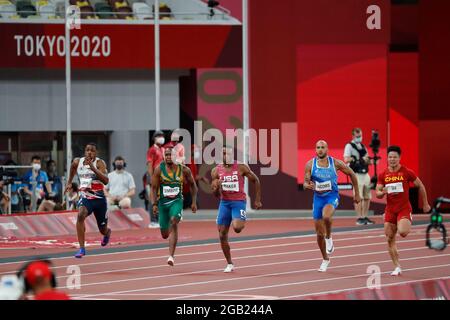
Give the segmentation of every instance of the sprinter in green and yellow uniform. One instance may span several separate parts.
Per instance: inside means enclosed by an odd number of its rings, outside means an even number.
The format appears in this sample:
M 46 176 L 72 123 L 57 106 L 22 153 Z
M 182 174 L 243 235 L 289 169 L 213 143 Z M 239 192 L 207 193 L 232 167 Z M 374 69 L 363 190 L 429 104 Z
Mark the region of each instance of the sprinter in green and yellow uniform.
M 155 168 L 152 178 L 152 184 L 151 200 L 153 204 L 153 215 L 159 214 L 159 222 L 161 234 L 164 239 L 169 238 L 169 251 L 170 255 L 167 262 L 170 266 L 174 266 L 174 255 L 178 237 L 178 224 L 182 218 L 183 210 L 183 199 L 182 192 L 184 179 L 187 180 L 190 186 L 190 191 L 192 195 L 192 203 L 191 208 L 193 213 L 197 211 L 196 200 L 198 190 L 190 169 L 184 165 L 175 163 L 172 161 L 173 149 L 170 147 L 165 149 L 164 154 L 164 160 L 159 166 Z

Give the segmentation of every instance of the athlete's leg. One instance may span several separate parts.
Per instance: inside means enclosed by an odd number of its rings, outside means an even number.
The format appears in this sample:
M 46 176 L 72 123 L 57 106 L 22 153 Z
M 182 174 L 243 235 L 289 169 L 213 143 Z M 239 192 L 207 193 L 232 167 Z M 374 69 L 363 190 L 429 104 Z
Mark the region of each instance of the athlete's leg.
M 171 225 L 170 226 L 169 234 L 170 232 L 169 239 L 169 250 L 170 256 L 174 256 L 175 251 L 178 239 L 178 226 L 179 220 L 174 217 L 172 217 L 170 221 Z
M 400 267 L 398 251 L 397 252 L 396 241 L 397 225 L 394 224 L 389 222 L 385 222 L 384 226 L 385 234 L 387 238 L 389 254 L 393 263 L 396 267 Z
M 319 219 L 321 220 L 315 220 L 315 228 L 317 235 L 317 242 L 323 258 L 323 260 L 330 260 L 326 251 L 325 236 L 325 228 L 323 219 Z
M 230 204 L 232 212 L 231 211 L 232 219 L 232 226 L 235 232 L 239 233 L 244 229 L 246 220 L 247 219 L 246 212 L 246 201 L 235 201 Z
M 328 204 L 324 206 L 322 216 L 323 214 L 323 223 L 325 227 L 325 236 L 328 240 L 331 236 L 332 220 L 333 215 L 335 211 L 335 207 L 333 205 L 329 204 Z
M 236 233 L 240 233 L 245 227 L 245 220 L 237 219 L 233 219 L 232 224 L 233 228 Z
M 80 248 L 85 248 L 85 219 L 87 218 L 88 214 L 88 210 L 83 204 L 79 209 L 77 220 L 76 229 L 77 227 L 77 235 Z
M 158 207 L 158 223 L 159 221 L 161 235 L 163 239 L 168 239 L 170 234 L 170 205 L 165 204 L 159 204 Z
M 228 240 L 229 226 L 223 225 L 218 225 L 219 236 L 221 247 L 228 264 L 232 264 L 231 253 L 230 246 Z
M 404 217 L 399 220 L 397 224 L 397 230 L 401 237 L 405 237 L 410 233 L 411 227 L 411 221 L 407 218 Z
M 160 229 L 161 235 L 163 239 L 168 239 L 170 235 L 170 229 Z

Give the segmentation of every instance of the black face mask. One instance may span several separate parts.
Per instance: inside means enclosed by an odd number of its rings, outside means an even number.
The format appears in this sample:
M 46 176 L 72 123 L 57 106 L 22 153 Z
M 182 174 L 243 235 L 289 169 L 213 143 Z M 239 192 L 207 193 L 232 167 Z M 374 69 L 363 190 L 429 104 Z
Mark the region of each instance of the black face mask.
M 116 168 L 116 170 L 122 170 L 124 166 L 121 164 L 119 164 L 115 166 Z

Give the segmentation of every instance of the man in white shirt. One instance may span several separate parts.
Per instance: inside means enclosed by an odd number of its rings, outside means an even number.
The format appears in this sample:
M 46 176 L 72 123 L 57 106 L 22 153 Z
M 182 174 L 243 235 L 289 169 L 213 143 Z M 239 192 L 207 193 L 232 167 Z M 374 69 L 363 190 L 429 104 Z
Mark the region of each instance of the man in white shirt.
M 114 160 L 113 164 L 114 170 L 108 174 L 109 182 L 105 187 L 105 193 L 107 198 L 108 206 L 113 206 L 115 205 L 122 209 L 126 209 L 131 208 L 131 199 L 135 194 L 135 184 L 133 176 L 125 170 L 126 164 L 124 158 L 118 155 Z
M 368 212 L 370 204 L 371 194 L 370 187 L 371 185 L 370 176 L 368 172 L 368 168 L 370 161 L 367 148 L 362 143 L 362 131 L 359 127 L 352 130 L 352 141 L 345 146 L 344 153 L 344 162 L 355 172 L 358 182 L 359 192 L 362 198 L 361 203 L 355 203 L 355 210 L 357 213 L 358 218 L 356 222 L 357 225 L 364 225 L 373 224 L 374 222 L 368 218 Z

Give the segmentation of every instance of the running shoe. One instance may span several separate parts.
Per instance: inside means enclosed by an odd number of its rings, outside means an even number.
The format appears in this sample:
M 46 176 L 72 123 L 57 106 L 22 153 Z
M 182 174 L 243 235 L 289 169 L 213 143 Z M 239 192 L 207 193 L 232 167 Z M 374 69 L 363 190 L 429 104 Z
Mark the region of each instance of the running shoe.
M 329 254 L 333 253 L 335 249 L 334 247 L 332 238 L 330 237 L 329 239 L 325 238 L 326 245 L 326 249 L 328 255 Z
M 160 228 L 160 227 L 159 223 L 155 222 L 151 222 L 148 227 L 153 229 L 156 228 Z
M 364 218 L 365 225 L 371 225 L 375 223 L 375 222 L 371 220 L 367 217 Z
M 226 268 L 224 269 L 224 273 L 229 273 L 233 271 L 234 269 L 234 265 L 232 264 L 227 264 Z
M 363 218 L 358 218 L 356 221 L 356 225 L 365 225 L 366 223 L 365 224 L 365 219 Z
M 328 260 L 323 260 L 321 264 L 319 269 L 317 270 L 320 272 L 326 272 L 328 267 L 330 263 L 330 259 Z
M 402 271 L 400 267 L 396 267 L 395 269 L 391 274 L 391 276 L 397 276 L 401 275 Z
M 107 235 L 104 236 L 102 242 L 101 241 L 101 246 L 106 246 L 109 242 L 112 230 L 111 232 L 111 229 L 108 229 Z
M 169 256 L 168 260 L 167 261 L 168 265 L 173 266 L 174 266 L 174 257 L 173 256 Z
M 85 254 L 86 256 L 86 252 L 85 248 L 80 248 L 76 255 L 75 254 L 75 258 L 82 258 Z

